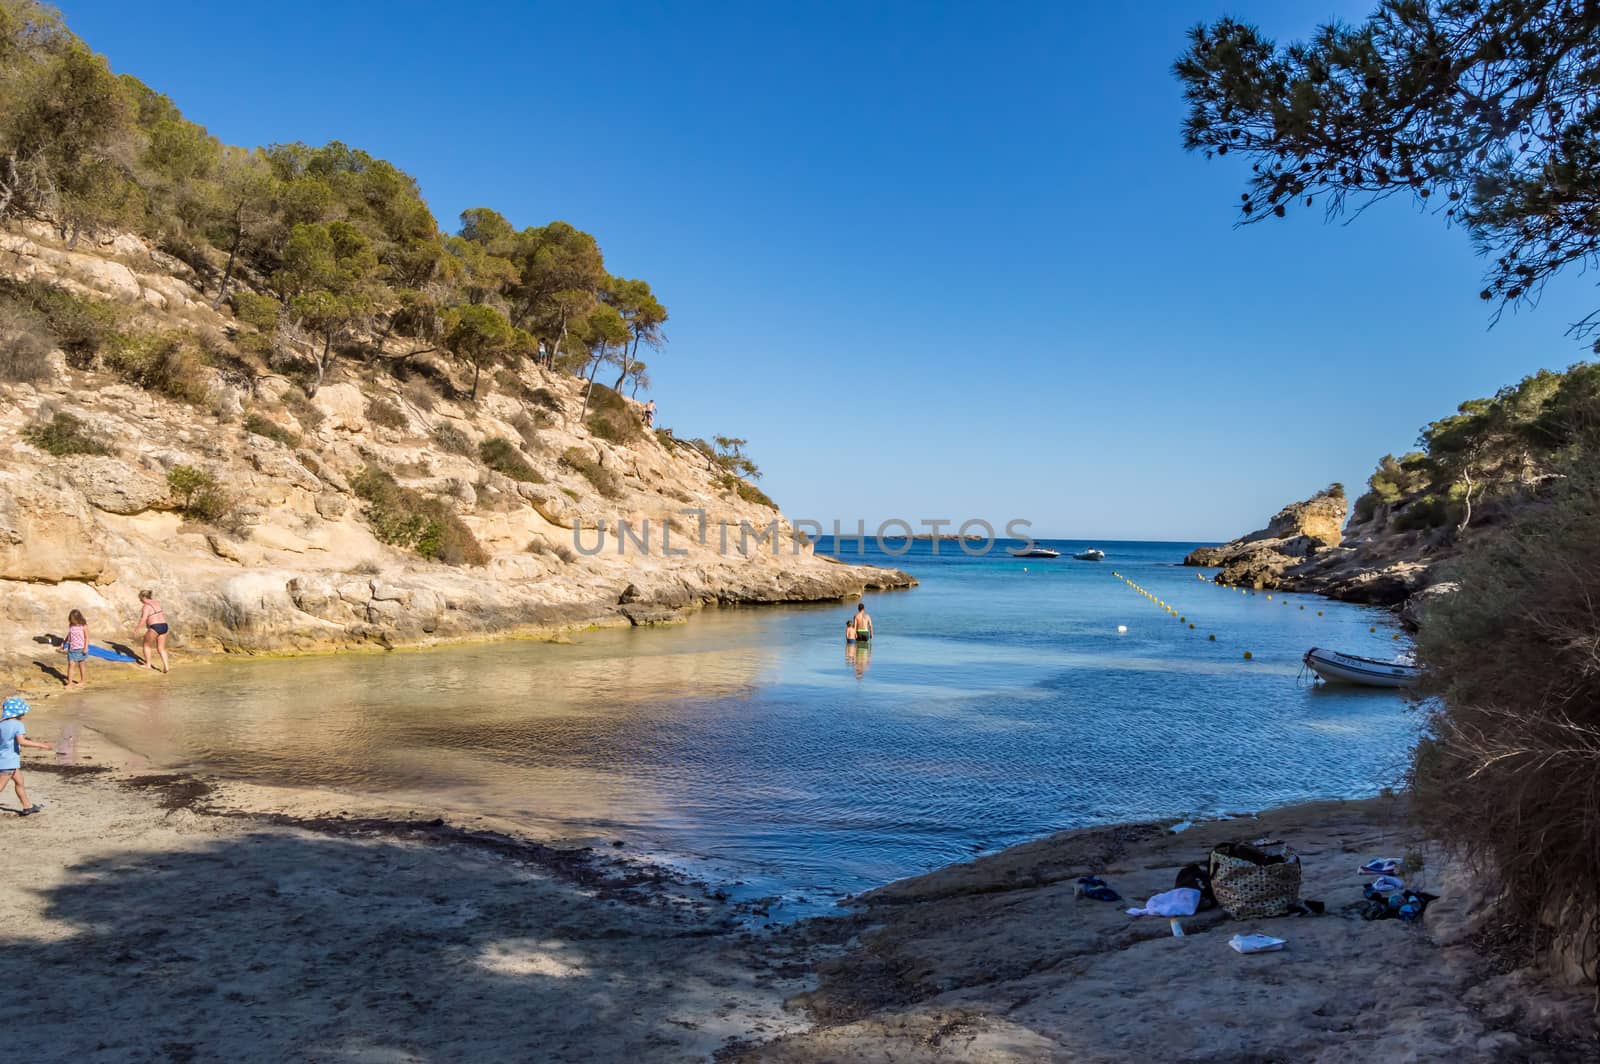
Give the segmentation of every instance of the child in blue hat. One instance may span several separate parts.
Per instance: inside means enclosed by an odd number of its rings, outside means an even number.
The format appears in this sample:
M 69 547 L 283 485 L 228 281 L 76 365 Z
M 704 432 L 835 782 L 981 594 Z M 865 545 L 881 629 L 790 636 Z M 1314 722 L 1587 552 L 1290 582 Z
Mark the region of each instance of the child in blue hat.
M 0 706 L 0 792 L 4 789 L 7 779 L 14 785 L 21 808 L 20 815 L 27 816 L 41 812 L 43 807 L 29 802 L 20 768 L 20 753 L 22 746 L 53 751 L 52 745 L 32 741 L 25 738 L 25 729 L 20 719 L 30 708 L 22 698 L 13 696 L 6 699 Z

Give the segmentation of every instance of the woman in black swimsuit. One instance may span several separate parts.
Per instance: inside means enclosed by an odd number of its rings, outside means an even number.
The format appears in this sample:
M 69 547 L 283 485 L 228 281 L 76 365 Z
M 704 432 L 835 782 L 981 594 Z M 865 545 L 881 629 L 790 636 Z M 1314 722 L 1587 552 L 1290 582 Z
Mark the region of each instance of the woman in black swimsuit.
M 152 658 L 152 643 L 162 662 L 161 671 L 165 674 L 171 670 L 166 647 L 169 628 L 162 607 L 154 598 L 152 590 L 141 590 L 138 596 L 141 603 L 140 625 L 144 628 L 143 644 L 145 661 L 144 667 L 153 669 Z

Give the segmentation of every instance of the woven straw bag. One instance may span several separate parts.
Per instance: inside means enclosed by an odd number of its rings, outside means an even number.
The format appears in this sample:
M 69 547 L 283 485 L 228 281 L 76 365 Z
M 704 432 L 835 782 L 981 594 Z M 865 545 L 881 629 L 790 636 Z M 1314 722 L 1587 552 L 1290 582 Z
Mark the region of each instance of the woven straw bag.
M 1234 919 L 1257 919 L 1284 915 L 1299 899 L 1302 880 L 1302 870 L 1299 858 L 1286 848 L 1268 852 L 1243 843 L 1225 843 L 1212 850 L 1210 861 L 1211 884 L 1218 902 Z

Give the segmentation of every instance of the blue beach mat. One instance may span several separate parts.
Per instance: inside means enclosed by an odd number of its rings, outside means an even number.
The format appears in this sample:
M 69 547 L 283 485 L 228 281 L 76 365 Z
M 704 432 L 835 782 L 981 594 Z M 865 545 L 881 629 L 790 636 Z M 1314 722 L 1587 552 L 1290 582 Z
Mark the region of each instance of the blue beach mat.
M 88 656 L 97 659 L 116 662 L 131 663 L 137 663 L 138 659 L 128 655 L 122 654 L 107 648 L 91 644 L 87 648 Z

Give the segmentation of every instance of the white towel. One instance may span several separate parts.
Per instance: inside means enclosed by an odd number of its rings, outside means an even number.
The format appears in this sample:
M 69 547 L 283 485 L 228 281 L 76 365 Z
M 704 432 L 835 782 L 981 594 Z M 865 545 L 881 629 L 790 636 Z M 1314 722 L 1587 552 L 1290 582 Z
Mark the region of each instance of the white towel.
M 1188 916 L 1196 913 L 1201 894 L 1199 890 L 1192 888 L 1177 888 L 1151 896 L 1143 908 L 1127 909 L 1129 916 L 1158 916 L 1169 917 Z

